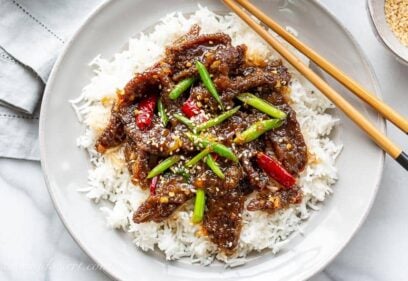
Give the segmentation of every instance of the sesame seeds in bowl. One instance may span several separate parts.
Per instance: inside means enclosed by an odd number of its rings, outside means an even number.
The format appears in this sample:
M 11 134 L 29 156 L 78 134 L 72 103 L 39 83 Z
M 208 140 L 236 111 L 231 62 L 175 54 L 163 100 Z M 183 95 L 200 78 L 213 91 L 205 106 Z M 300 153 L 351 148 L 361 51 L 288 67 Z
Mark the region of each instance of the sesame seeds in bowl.
M 398 60 L 408 65 L 408 0 L 368 0 L 367 4 L 372 26 L 377 38 L 387 49 L 391 51 Z
M 408 47 L 408 0 L 385 0 L 385 10 L 386 20 L 395 35 L 401 42 L 404 46 Z

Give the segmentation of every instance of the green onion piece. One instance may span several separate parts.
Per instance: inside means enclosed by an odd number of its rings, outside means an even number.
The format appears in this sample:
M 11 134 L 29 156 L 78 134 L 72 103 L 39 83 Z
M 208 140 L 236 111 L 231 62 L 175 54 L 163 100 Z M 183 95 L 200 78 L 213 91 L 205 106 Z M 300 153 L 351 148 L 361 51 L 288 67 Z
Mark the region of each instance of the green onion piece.
M 193 166 L 199 162 L 202 159 L 210 153 L 212 152 L 212 148 L 211 146 L 207 146 L 206 148 L 196 155 L 191 159 L 185 163 L 185 165 L 188 169 L 189 168 Z
M 158 113 L 160 117 L 161 121 L 164 126 L 165 128 L 167 124 L 169 120 L 169 119 L 165 111 L 164 105 L 163 104 L 160 98 L 158 101 L 157 107 L 158 105 Z
M 177 99 L 180 95 L 190 87 L 194 83 L 195 79 L 194 77 L 189 77 L 191 78 L 187 78 L 181 81 L 177 84 L 176 85 L 169 94 L 169 98 L 173 100 Z
M 201 132 L 201 131 L 220 124 L 225 120 L 229 118 L 235 114 L 240 108 L 240 106 L 238 106 L 226 112 L 225 112 L 220 115 L 205 122 L 199 125 L 195 128 L 195 132 Z
M 196 68 L 198 72 L 203 83 L 207 89 L 219 104 L 222 110 L 224 110 L 224 107 L 222 103 L 221 99 L 211 78 L 209 73 L 204 64 L 203 65 L 200 61 L 196 61 Z
M 214 159 L 211 155 L 208 155 L 206 158 L 206 163 L 208 166 L 219 178 L 224 179 L 225 179 L 225 175 L 223 173 L 221 169 Z
M 263 134 L 268 131 L 279 127 L 283 124 L 284 120 L 278 119 L 271 119 L 269 120 L 264 120 L 256 122 L 244 131 L 243 132 L 238 134 L 234 140 L 235 143 L 240 144 L 250 142 L 256 139 Z
M 197 188 L 196 193 L 194 208 L 192 220 L 193 223 L 199 223 L 203 220 L 205 207 L 205 191 L 202 189 L 198 189 Z
M 243 102 L 250 105 L 255 108 L 264 113 L 272 117 L 280 119 L 284 119 L 287 117 L 286 113 L 285 113 L 274 106 L 268 102 L 252 94 L 248 93 L 244 93 L 237 96 L 238 99 Z
M 227 147 L 226 146 L 216 142 L 213 142 L 209 140 L 187 132 L 186 135 L 195 145 L 199 145 L 204 147 L 211 146 L 213 151 L 214 152 L 221 156 L 231 160 L 237 163 L 239 161 L 238 160 L 237 156 L 233 153 L 231 149 Z
M 161 162 L 148 173 L 147 178 L 149 179 L 161 174 L 175 164 L 180 160 L 180 156 L 176 155 L 169 157 Z
M 190 130 L 194 130 L 195 125 L 194 124 L 191 120 L 184 116 L 180 114 L 176 114 L 178 113 L 174 114 L 173 115 L 174 119 L 175 118 L 182 123 L 187 126 Z

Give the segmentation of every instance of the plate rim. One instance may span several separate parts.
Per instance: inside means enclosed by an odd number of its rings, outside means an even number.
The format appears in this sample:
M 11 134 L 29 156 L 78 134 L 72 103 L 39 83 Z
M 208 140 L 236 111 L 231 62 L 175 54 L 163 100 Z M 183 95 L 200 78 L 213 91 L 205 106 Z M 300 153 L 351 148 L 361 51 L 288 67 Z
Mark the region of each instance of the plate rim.
M 108 269 L 103 267 L 98 258 L 93 255 L 75 234 L 65 219 L 64 213 L 57 203 L 55 192 L 50 183 L 48 173 L 48 166 L 45 145 L 45 132 L 44 128 L 47 114 L 47 104 L 54 81 L 54 78 L 57 74 L 64 58 L 78 37 L 87 27 L 92 19 L 100 14 L 102 11 L 115 2 L 115 0 L 105 0 L 97 6 L 86 17 L 86 18 L 69 39 L 59 55 L 52 69 L 44 91 L 41 107 L 39 123 L 39 140 L 41 167 L 45 183 L 55 210 L 68 233 L 85 254 L 110 278 L 116 280 L 122 280 Z M 385 156 L 385 151 L 381 152 L 379 162 L 379 171 L 374 188 L 374 196 L 371 197 L 366 209 L 355 228 L 349 235 L 345 242 L 324 261 L 317 270 L 302 273 L 302 280 L 309 278 L 324 270 L 341 252 L 349 243 L 361 227 L 369 214 L 375 200 L 377 196 L 384 170 Z M 372 82 L 374 94 L 382 101 L 382 94 L 378 79 L 371 62 L 368 59 L 361 46 L 350 32 L 323 3 L 318 2 L 318 0 L 312 0 L 308 2 L 324 12 L 348 37 L 356 49 L 357 54 L 361 58 L 363 67 L 365 68 Z M 387 125 L 384 118 L 379 113 L 377 114 L 380 124 L 380 130 L 387 135 Z

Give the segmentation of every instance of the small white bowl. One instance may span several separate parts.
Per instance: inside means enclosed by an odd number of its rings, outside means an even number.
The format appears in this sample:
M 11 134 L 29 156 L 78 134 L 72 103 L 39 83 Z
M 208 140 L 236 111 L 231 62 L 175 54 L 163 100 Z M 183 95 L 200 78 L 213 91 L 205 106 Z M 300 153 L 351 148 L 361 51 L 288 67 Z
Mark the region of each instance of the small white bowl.
M 385 4 L 385 0 L 367 0 L 367 6 L 371 21 L 371 24 L 377 38 L 387 49 L 391 51 L 398 60 L 408 65 L 408 47 L 404 46 L 395 35 L 387 23 L 385 17 L 385 10 L 384 8 Z

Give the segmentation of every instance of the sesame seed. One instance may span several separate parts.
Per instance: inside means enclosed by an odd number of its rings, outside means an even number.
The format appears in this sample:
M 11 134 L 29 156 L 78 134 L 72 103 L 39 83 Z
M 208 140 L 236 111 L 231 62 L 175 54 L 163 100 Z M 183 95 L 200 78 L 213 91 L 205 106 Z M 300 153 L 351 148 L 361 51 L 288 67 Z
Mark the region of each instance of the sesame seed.
M 404 45 L 408 47 L 408 2 L 400 0 L 385 0 L 384 8 L 386 21 L 395 35 L 400 41 Z

